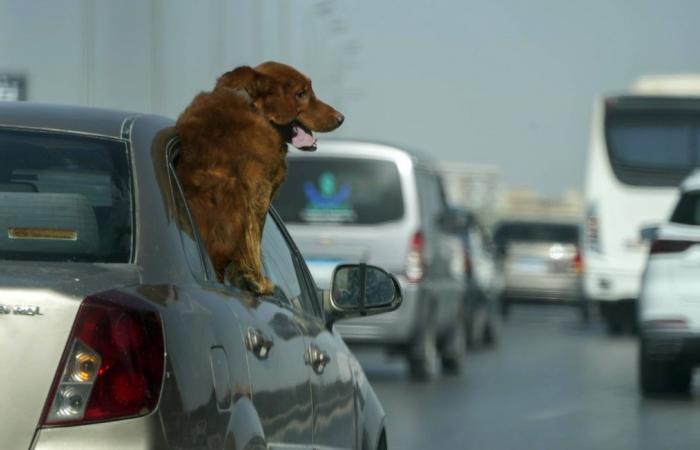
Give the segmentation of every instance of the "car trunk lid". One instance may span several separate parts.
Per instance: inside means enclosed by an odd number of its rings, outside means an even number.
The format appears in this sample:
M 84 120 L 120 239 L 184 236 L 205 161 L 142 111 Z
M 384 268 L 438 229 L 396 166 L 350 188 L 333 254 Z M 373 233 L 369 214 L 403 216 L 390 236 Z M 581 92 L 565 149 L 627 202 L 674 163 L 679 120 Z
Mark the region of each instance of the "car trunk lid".
M 112 288 L 136 284 L 139 279 L 137 266 L 127 265 L 102 265 L 78 263 L 0 262 L 0 341 L 0 397 L 4 406 L 0 411 L 0 434 L 3 438 L 3 448 L 29 448 L 38 424 L 77 312 L 83 298 L 91 294 Z

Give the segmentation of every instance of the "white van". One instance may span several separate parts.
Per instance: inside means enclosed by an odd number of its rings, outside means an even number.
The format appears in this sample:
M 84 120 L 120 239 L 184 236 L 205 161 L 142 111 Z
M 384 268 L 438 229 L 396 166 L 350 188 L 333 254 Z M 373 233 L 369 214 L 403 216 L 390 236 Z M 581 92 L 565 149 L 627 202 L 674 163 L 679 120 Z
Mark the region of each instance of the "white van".
M 641 275 L 646 258 L 649 240 L 653 238 L 656 227 L 670 215 L 671 209 L 676 202 L 678 185 L 700 162 L 700 77 L 684 76 L 646 77 L 639 80 L 630 92 L 601 98 L 595 101 L 585 182 L 586 211 L 583 253 L 584 261 L 584 293 L 588 299 L 597 303 L 610 332 L 619 332 L 626 321 L 633 321 L 636 316 L 636 302 L 639 296 Z
M 346 341 L 356 347 L 365 346 L 380 347 L 407 358 L 411 377 L 418 380 L 433 379 L 441 362 L 445 373 L 456 373 L 460 371 L 467 340 L 462 308 L 465 287 L 464 260 L 461 241 L 447 230 L 449 215 L 441 181 L 431 159 L 391 146 L 377 143 L 339 140 L 335 141 L 319 141 L 317 153 L 289 152 L 287 178 L 274 201 L 275 206 L 298 245 L 319 287 L 325 288 L 335 267 L 340 263 L 353 262 L 380 264 L 395 275 L 401 284 L 403 303 L 401 308 L 378 319 L 371 317 L 342 321 L 335 326 Z

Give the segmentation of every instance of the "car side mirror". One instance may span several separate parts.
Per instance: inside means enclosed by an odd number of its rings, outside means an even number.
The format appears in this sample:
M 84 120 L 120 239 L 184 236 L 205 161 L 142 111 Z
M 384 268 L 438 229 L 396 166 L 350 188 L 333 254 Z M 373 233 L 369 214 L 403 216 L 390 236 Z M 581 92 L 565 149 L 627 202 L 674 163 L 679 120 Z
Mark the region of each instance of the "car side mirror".
M 324 291 L 324 305 L 328 326 L 338 320 L 353 317 L 373 315 L 395 310 L 401 305 L 402 301 L 401 289 L 398 280 L 392 275 L 379 267 L 363 264 L 341 264 L 336 267 L 331 278 L 331 289 Z

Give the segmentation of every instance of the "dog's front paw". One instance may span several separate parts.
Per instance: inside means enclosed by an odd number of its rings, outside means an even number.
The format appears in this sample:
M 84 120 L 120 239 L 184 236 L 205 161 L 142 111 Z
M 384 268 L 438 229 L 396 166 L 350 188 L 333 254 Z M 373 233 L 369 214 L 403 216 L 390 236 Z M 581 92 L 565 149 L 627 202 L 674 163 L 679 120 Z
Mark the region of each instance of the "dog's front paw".
M 259 296 L 270 296 L 274 294 L 275 290 L 275 285 L 266 278 L 261 276 L 259 279 L 249 280 L 250 291 Z
M 249 291 L 257 296 L 269 296 L 274 294 L 275 290 L 275 285 L 262 275 L 257 275 L 242 273 L 232 270 L 228 270 L 226 274 L 229 284 L 243 290 Z

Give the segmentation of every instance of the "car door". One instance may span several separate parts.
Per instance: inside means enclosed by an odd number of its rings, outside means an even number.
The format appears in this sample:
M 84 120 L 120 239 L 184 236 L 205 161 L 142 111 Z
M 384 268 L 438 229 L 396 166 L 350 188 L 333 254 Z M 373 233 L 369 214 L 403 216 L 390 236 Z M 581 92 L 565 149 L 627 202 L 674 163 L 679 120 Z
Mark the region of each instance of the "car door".
M 313 404 L 313 425 L 314 447 L 326 449 L 337 448 L 349 449 L 355 447 L 356 437 L 356 421 L 355 392 L 351 366 L 351 355 L 339 335 L 326 329 L 320 300 L 317 295 L 317 290 L 301 256 L 281 224 L 271 215 L 266 222 L 263 239 L 263 260 L 269 277 L 278 287 L 285 283 L 289 286 L 286 290 L 294 295 L 290 303 L 294 311 L 297 323 L 305 337 L 306 344 L 305 361 L 310 375 Z M 268 267 L 273 259 L 277 266 L 277 274 L 273 267 Z M 295 277 L 281 280 L 278 274 Z M 284 262 L 285 267 L 279 266 L 280 262 Z
M 298 312 L 301 293 L 294 266 L 284 240 L 280 235 L 273 220 L 268 216 L 264 227 L 261 250 L 265 275 L 275 284 L 275 293 L 268 297 L 247 296 L 247 315 L 238 315 L 244 329 L 244 339 L 248 354 L 253 403 L 259 415 L 269 449 L 290 449 L 313 448 L 313 411 L 309 369 L 306 362 L 307 342 L 302 330 L 304 326 L 299 319 Z
M 242 352 L 225 352 L 228 356 L 228 365 L 239 371 L 247 369 L 252 401 L 262 427 L 268 449 L 311 449 L 313 444 L 311 391 L 308 368 L 305 362 L 306 345 L 290 301 L 293 289 L 287 280 L 294 280 L 295 274 L 286 274 L 284 255 L 278 256 L 273 250 L 274 244 L 269 237 L 264 238 L 262 248 L 266 261 L 266 273 L 276 282 L 278 289 L 274 296 L 266 297 L 257 297 L 250 293 L 221 283 L 216 279 L 211 261 L 201 245 L 196 248 L 199 235 L 193 223 L 183 237 L 183 245 L 191 268 L 201 274 L 197 277 L 206 289 L 198 294 L 226 305 L 229 311 L 210 311 L 210 320 L 218 325 L 230 318 L 229 330 L 222 332 L 207 330 L 231 341 L 231 348 L 244 347 L 245 358 L 230 359 Z M 177 179 L 175 172 L 171 167 L 171 178 Z M 239 333 L 231 333 L 237 326 L 241 327 Z M 212 358 L 212 370 L 217 362 Z M 238 396 L 246 392 L 231 393 Z M 184 205 L 180 205 L 182 211 L 186 209 Z M 251 422 L 256 418 L 248 417 Z
M 461 299 L 460 293 L 463 288 L 463 268 L 462 244 L 457 237 L 446 233 L 439 224 L 439 217 L 447 208 L 442 191 L 440 180 L 434 172 L 420 169 L 416 171 L 419 184 L 419 199 L 421 203 L 421 216 L 426 244 L 426 258 L 427 262 L 426 277 L 432 297 L 438 302 L 437 317 L 440 328 L 453 323 L 457 313 Z

